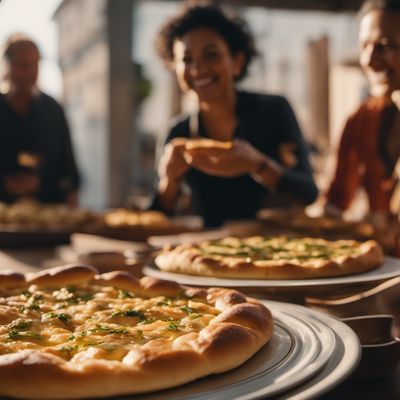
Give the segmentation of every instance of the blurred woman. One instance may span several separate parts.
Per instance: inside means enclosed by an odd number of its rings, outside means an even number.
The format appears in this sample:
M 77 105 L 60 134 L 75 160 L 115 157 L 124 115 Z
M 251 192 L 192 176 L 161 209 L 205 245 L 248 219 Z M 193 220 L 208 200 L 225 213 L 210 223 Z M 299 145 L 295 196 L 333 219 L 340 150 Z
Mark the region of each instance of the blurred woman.
M 0 201 L 11 202 L 24 197 L 31 197 L 43 202 L 76 204 L 79 181 L 77 168 L 75 163 L 68 126 L 62 108 L 54 99 L 38 90 L 37 83 L 40 54 L 37 45 L 28 37 L 18 34 L 12 36 L 5 45 L 4 57 L 5 63 L 5 77 L 8 85 L 6 93 L 0 93 Z
M 167 65 L 174 70 L 181 90 L 195 95 L 198 106 L 198 113 L 182 117 L 175 121 L 169 132 L 158 168 L 159 180 L 157 198 L 152 206 L 170 213 L 174 211 L 182 182 L 186 182 L 191 189 L 192 207 L 204 220 L 205 226 L 218 226 L 227 220 L 253 218 L 270 194 L 284 194 L 290 196 L 290 204 L 308 204 L 315 200 L 317 192 L 308 159 L 308 152 L 292 109 L 283 97 L 238 91 L 235 83 L 246 76 L 249 64 L 256 54 L 252 38 L 244 21 L 236 16 L 224 14 L 221 9 L 213 6 L 193 6 L 184 9 L 180 14 L 168 21 L 159 33 L 157 47 L 160 55 Z

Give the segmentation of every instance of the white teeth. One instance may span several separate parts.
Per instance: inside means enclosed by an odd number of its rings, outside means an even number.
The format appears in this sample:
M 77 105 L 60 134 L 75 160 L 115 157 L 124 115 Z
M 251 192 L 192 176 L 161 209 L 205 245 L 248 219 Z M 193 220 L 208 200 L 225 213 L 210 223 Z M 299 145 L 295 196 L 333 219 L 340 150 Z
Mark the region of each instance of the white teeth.
M 213 82 L 213 79 L 211 78 L 203 78 L 205 79 L 201 79 L 193 80 L 193 85 L 196 87 L 200 87 L 205 86 Z

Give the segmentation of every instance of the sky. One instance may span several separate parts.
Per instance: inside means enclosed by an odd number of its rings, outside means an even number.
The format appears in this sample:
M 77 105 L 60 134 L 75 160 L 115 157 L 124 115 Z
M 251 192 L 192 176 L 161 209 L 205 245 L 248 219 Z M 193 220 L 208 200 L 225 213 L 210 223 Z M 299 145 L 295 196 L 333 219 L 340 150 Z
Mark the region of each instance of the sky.
M 0 44 L 3 45 L 8 36 L 16 32 L 24 33 L 32 37 L 39 47 L 42 55 L 42 59 L 40 67 L 39 84 L 40 88 L 47 93 L 57 98 L 61 97 L 62 80 L 60 71 L 57 62 L 57 31 L 55 23 L 52 20 L 52 15 L 62 0 L 0 0 Z

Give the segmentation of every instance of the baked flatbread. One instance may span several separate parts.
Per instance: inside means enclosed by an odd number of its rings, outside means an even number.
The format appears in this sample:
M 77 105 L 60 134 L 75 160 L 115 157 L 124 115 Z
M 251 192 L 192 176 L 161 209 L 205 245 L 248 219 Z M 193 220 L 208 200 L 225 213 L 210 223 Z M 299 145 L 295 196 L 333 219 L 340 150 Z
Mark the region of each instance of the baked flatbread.
M 198 138 L 194 139 L 191 139 L 187 140 L 185 144 L 185 150 L 204 149 L 229 149 L 233 146 L 233 142 L 231 141 L 220 141 L 212 139 L 206 138 Z
M 137 280 L 128 273 L 120 271 L 99 275 L 94 268 L 80 265 L 57 268 L 26 276 L 18 273 L 0 274 L 0 396 L 34 399 L 60 399 L 93 398 L 146 392 L 176 386 L 206 375 L 227 371 L 243 363 L 268 341 L 273 332 L 273 323 L 270 311 L 260 303 L 234 290 L 220 289 L 194 289 L 147 277 Z
M 372 240 L 361 243 L 354 240 L 345 240 L 331 241 L 315 238 L 291 238 L 283 236 L 273 237 L 254 236 L 246 238 L 228 237 L 221 240 L 206 241 L 199 244 L 183 244 L 171 249 L 165 248 L 155 259 L 155 263 L 161 270 L 187 274 L 228 278 L 296 279 L 313 278 L 339 276 L 363 272 L 379 267 L 383 262 L 383 253 L 379 244 Z

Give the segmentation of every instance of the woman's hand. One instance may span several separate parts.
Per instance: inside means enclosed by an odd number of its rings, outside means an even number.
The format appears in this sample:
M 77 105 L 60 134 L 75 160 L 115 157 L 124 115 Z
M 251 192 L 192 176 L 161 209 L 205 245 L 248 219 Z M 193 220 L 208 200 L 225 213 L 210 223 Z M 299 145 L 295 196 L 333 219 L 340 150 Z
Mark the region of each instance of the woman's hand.
M 183 138 L 175 138 L 165 146 L 164 150 L 159 160 L 158 173 L 160 180 L 167 179 L 168 181 L 172 181 L 176 182 L 181 180 L 186 173 L 190 167 L 183 156 L 187 139 Z
M 164 211 L 169 212 L 173 212 L 174 208 L 175 208 L 180 189 L 180 182 L 190 167 L 187 163 L 183 155 L 187 139 L 183 138 L 175 138 L 166 145 L 159 161 L 158 172 L 159 177 L 158 192 L 159 200 Z
M 266 156 L 246 141 L 237 139 L 233 141 L 231 147 L 213 147 L 209 146 L 205 147 L 200 146 L 192 148 L 186 149 L 184 153 L 185 159 L 190 166 L 210 175 L 222 177 L 235 177 L 256 172 L 259 165 L 264 161 Z

